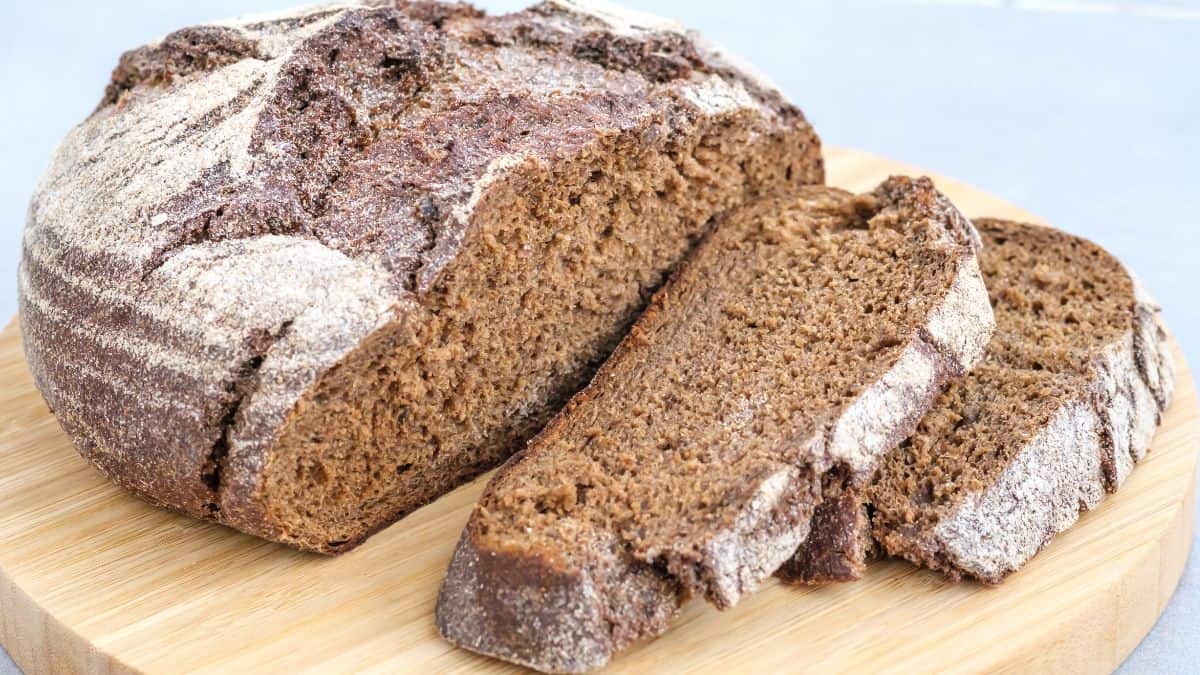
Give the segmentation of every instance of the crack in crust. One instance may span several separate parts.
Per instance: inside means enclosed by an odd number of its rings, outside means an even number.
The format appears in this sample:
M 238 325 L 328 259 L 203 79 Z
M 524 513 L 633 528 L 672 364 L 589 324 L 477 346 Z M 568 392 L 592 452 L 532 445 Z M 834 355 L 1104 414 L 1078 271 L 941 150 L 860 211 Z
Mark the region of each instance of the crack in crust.
M 223 487 L 223 478 L 233 433 L 244 404 L 258 389 L 261 367 L 272 347 L 286 336 L 295 320 L 285 320 L 276 330 L 263 330 L 252 339 L 249 349 L 251 355 L 238 370 L 238 378 L 227 385 L 227 389 L 234 397 L 227 407 L 218 424 L 220 435 L 210 449 L 201 469 L 201 480 L 212 494 L 212 499 L 203 506 L 212 518 L 219 519 Z

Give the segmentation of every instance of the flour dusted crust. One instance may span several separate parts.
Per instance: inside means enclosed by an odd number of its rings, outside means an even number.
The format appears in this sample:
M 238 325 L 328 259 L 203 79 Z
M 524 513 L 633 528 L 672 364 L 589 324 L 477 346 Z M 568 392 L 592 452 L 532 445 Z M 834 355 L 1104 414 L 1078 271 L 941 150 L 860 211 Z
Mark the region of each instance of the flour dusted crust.
M 698 128 L 748 120 L 757 136 L 804 139 L 792 148 L 796 183 L 823 181 L 819 142 L 798 111 L 753 78 L 737 71 L 674 24 L 577 2 L 550 2 L 513 15 L 487 17 L 465 4 L 370 1 L 335 4 L 184 29 L 123 56 L 99 109 L 64 138 L 30 205 L 19 276 L 21 322 L 27 357 L 40 391 L 83 455 L 118 484 L 158 504 L 300 546 L 332 552 L 360 542 L 367 528 L 330 544 L 270 523 L 260 481 L 279 434 L 305 393 L 383 330 L 401 331 L 477 229 L 477 222 L 498 188 L 588 153 L 615 137 L 640 137 L 647 144 L 696 135 Z
M 1038 226 L 979 219 L 980 230 L 997 241 L 1026 241 L 1030 249 L 1061 243 L 1089 252 L 1096 268 L 1061 267 L 1056 271 L 1084 281 L 1098 274 L 1113 275 L 1121 284 L 1120 296 L 1104 298 L 1120 308 L 1113 320 L 1125 322 L 1125 329 L 1116 331 L 1103 343 L 1078 354 L 1084 364 L 1077 372 L 1062 368 L 1054 374 L 1067 383 L 1052 414 L 1030 434 L 1014 430 L 1014 447 L 1003 465 L 987 474 L 976 488 L 963 491 L 933 517 L 906 525 L 892 512 L 877 514 L 874 534 L 888 552 L 942 571 L 954 578 L 965 576 L 996 584 L 1027 562 L 1054 537 L 1077 522 L 1081 512 L 1096 507 L 1108 493 L 1116 491 L 1148 450 L 1155 431 L 1172 397 L 1174 374 L 1159 308 L 1139 281 L 1118 262 L 1089 242 Z M 1045 255 L 1046 264 L 1053 269 L 1053 254 Z M 1018 430 L 1023 418 L 1012 418 Z
M 1147 451 L 1173 393 L 1174 373 L 1158 305 L 1135 278 L 1135 296 L 1131 298 L 1132 330 L 1105 346 L 1097 356 L 1087 384 L 1072 400 L 1067 400 L 1039 434 L 1025 443 L 1012 462 L 987 489 L 969 498 L 935 528 L 931 536 L 944 553 L 949 573 L 962 573 L 994 584 L 1020 568 L 1055 536 L 1075 523 L 1082 511 L 1095 508 L 1109 492 L 1115 492 Z
M 736 231 L 734 223 L 770 216 L 790 198 L 766 200 L 724 217 L 716 230 L 661 292 L 587 389 L 579 393 L 531 445 L 507 463 L 493 479 L 463 533 L 439 595 L 437 617 L 440 632 L 453 643 L 481 653 L 549 672 L 579 672 L 599 667 L 632 642 L 664 632 L 679 607 L 692 595 L 701 594 L 720 609 L 732 606 L 774 572 L 811 533 L 815 506 L 822 502 L 822 478 L 843 477 L 849 486 L 860 487 L 870 479 L 880 456 L 910 433 L 943 384 L 962 375 L 979 359 L 992 330 L 991 310 L 974 257 L 976 238 L 973 227 L 923 179 L 892 178 L 871 196 L 897 221 L 922 223 L 941 240 L 931 244 L 956 251 L 954 272 L 911 339 L 882 372 L 849 403 L 832 414 L 823 431 L 779 450 L 776 469 L 746 481 L 740 508 L 722 524 L 704 532 L 684 550 L 640 551 L 610 532 L 570 518 L 556 521 L 572 544 L 568 552 L 552 548 L 519 550 L 491 545 L 483 533 L 496 492 L 525 470 L 522 465 L 562 436 L 575 418 L 589 419 L 597 391 L 618 384 L 614 371 L 645 358 L 642 336 L 667 323 L 679 303 L 677 286 L 696 275 L 710 274 L 723 231 Z

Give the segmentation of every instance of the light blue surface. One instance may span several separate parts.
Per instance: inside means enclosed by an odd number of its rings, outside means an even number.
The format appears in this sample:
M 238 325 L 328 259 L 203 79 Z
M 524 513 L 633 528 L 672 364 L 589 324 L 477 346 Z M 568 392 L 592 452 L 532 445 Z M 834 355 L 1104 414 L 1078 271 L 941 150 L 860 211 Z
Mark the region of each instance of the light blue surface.
M 1195 301 L 1200 243 L 1200 171 L 1200 2 L 1040 2 L 1036 1 L 856 3 L 741 1 L 627 0 L 632 7 L 679 18 L 751 60 L 801 106 L 828 143 L 861 148 L 964 180 L 1103 244 L 1135 268 L 1164 305 L 1166 317 L 1190 357 L 1200 356 L 1200 304 Z M 169 0 L 103 3 L 63 0 L 43 3 L 5 2 L 0 18 L 0 317 L 15 313 L 15 275 L 26 202 L 58 137 L 92 110 L 119 52 L 187 23 L 294 5 L 300 0 Z M 1124 665 L 1123 673 L 1200 673 L 1200 559 L 1194 551 L 1180 588 L 1158 625 Z M 479 2 L 493 11 L 515 8 L 524 2 Z M 0 652 L 0 675 L 12 675 L 17 670 Z

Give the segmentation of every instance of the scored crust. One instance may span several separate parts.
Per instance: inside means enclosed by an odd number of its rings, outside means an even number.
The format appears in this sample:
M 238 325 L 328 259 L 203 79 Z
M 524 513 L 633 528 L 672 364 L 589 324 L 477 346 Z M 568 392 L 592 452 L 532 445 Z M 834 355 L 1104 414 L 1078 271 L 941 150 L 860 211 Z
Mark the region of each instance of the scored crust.
M 1055 536 L 1075 523 L 1082 512 L 1096 507 L 1109 492 L 1115 492 L 1145 455 L 1173 393 L 1173 367 L 1158 306 L 1121 263 L 1091 242 L 1041 226 L 984 219 L 976 221 L 987 244 L 981 260 L 997 306 L 998 329 L 983 363 L 963 381 L 952 385 L 913 440 L 884 463 L 879 480 L 871 487 L 874 535 L 888 553 L 939 570 L 956 579 L 967 576 L 995 584 L 1023 566 Z M 941 489 L 930 501 L 921 482 L 909 479 L 913 471 L 927 472 L 914 447 L 937 447 L 939 433 L 969 434 L 973 423 L 997 425 L 992 416 L 1003 416 L 1011 438 L 974 467 L 978 475 Z M 1041 313 L 1039 298 L 1031 302 L 1014 287 L 1023 274 L 1032 274 L 1032 283 L 1060 294 L 1066 322 L 1050 332 L 1045 321 L 1028 328 L 1018 320 Z M 1016 251 L 1022 264 L 1002 268 L 1000 258 Z M 963 451 L 950 442 L 943 451 L 956 455 Z M 1008 356 L 1021 349 L 1037 357 Z M 1079 295 L 1092 304 L 1085 308 L 1075 300 Z M 940 471 L 944 463 L 929 465 Z
M 597 416 L 598 406 L 625 407 L 610 396 L 634 373 L 645 376 L 657 340 L 671 349 L 673 335 L 708 321 L 691 313 L 690 290 L 706 279 L 719 278 L 726 244 L 757 223 L 787 218 L 792 205 L 850 199 L 839 190 L 807 188 L 794 197 L 765 200 L 723 217 L 711 235 L 657 296 L 595 378 L 530 445 L 501 468 L 482 496 L 460 539 L 439 595 L 436 618 L 443 637 L 468 649 L 546 671 L 577 672 L 599 667 L 633 641 L 664 632 L 679 606 L 693 594 L 701 594 L 721 609 L 733 605 L 784 562 L 806 537 L 825 482 L 861 487 L 873 473 L 879 457 L 910 433 L 943 384 L 962 375 L 981 355 L 992 328 L 991 312 L 974 256 L 974 228 L 923 179 L 892 178 L 858 204 L 874 214 L 872 226 L 932 232 L 929 247 L 953 251 L 949 276 L 905 341 L 894 345 L 872 381 L 848 396 L 815 428 L 787 429 L 793 440 L 766 453 L 767 459 L 751 468 L 711 526 L 700 520 L 696 532 L 674 542 L 637 528 L 625 532 L 569 514 L 603 483 L 544 490 L 528 481 L 545 465 L 568 482 L 591 479 L 575 473 L 579 453 L 554 454 L 552 449 L 571 440 Z M 506 516 L 523 513 L 528 502 L 553 539 Z M 653 513 L 651 526 L 701 518 L 698 512 Z M 651 500 L 660 477 L 637 478 Z M 657 469 L 630 456 L 639 476 Z M 758 404 L 774 393 L 763 391 Z M 721 471 L 736 471 L 729 463 Z
M 824 180 L 819 141 L 801 114 L 776 93 L 670 22 L 557 0 L 511 15 L 489 17 L 464 4 L 371 1 L 343 3 L 184 29 L 123 56 L 99 109 L 65 138 L 30 204 L 19 275 L 21 324 L 27 358 L 37 386 L 80 452 L 117 484 L 157 504 L 307 549 L 333 554 L 503 459 L 581 384 L 715 213 L 762 192 Z M 470 393 L 457 400 L 480 328 L 539 314 L 516 289 L 497 319 L 481 309 L 451 333 L 429 328 L 469 302 L 468 289 L 489 287 L 504 255 L 520 255 L 531 242 L 505 219 L 514 214 L 555 227 L 609 218 L 614 230 L 563 231 L 554 253 L 586 243 L 621 248 L 639 264 L 608 271 L 588 250 L 561 264 L 578 275 L 610 274 L 595 286 L 521 278 L 538 293 L 551 293 L 574 314 L 541 318 L 547 326 L 592 322 L 573 343 L 554 333 L 548 337 L 571 351 L 536 373 L 511 372 L 528 390 L 475 411 Z M 456 376 L 415 383 L 394 396 L 424 404 L 429 420 L 388 399 L 397 378 L 425 367 Z M 351 394 L 389 402 L 325 421 L 318 412 Z M 417 435 L 450 417 L 438 411 L 460 405 L 451 441 Z M 465 270 L 464 256 L 484 257 L 494 248 L 496 264 Z M 353 481 L 374 472 L 382 476 L 377 495 Z M 637 160 L 643 182 L 621 181 Z M 484 413 L 495 428 L 473 429 Z M 385 355 L 407 353 L 398 365 Z

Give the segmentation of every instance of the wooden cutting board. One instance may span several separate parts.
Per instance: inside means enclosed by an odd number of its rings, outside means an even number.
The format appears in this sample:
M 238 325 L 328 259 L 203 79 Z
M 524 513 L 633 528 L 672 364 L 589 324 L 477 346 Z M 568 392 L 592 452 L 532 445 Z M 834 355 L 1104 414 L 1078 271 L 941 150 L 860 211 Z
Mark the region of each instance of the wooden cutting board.
M 300 670 L 401 672 L 506 671 L 514 668 L 453 648 L 438 637 L 432 620 L 436 592 L 461 528 L 488 475 L 461 488 L 387 529 L 350 554 L 334 559 L 305 554 L 150 507 L 109 484 L 76 454 L 35 391 L 22 358 L 16 322 L 0 334 L 0 596 L 0 639 L 26 673 L 103 672 L 292 672 Z M 686 606 L 672 631 L 613 660 L 610 671 L 687 670 L 716 672 L 845 671 L 973 671 L 1035 668 L 1039 671 L 1108 671 L 1121 662 L 1154 623 L 1178 582 L 1189 551 L 1200 422 L 1194 385 L 1182 356 L 1173 344 L 1179 379 L 1175 400 L 1147 458 L 1122 489 L 997 589 L 971 583 L 956 584 L 898 561 L 877 562 L 860 583 L 814 589 L 794 588 L 769 581 L 762 590 L 723 614 L 697 600 Z M 890 173 L 918 173 L 913 168 L 854 151 L 828 149 L 830 183 L 857 191 L 868 189 Z M 934 179 L 968 214 L 1035 220 L 1031 215 L 959 182 Z

